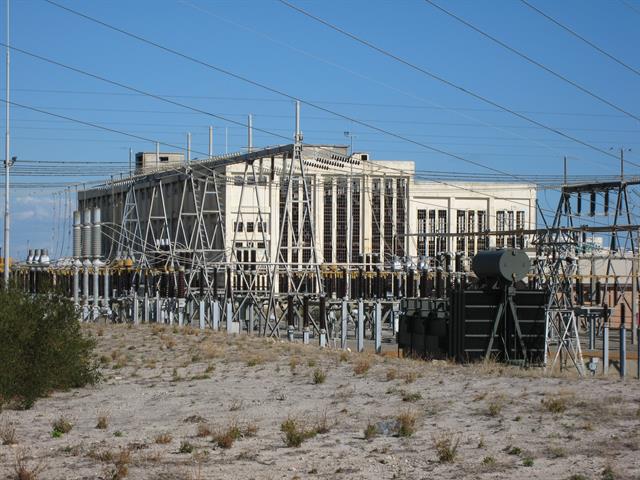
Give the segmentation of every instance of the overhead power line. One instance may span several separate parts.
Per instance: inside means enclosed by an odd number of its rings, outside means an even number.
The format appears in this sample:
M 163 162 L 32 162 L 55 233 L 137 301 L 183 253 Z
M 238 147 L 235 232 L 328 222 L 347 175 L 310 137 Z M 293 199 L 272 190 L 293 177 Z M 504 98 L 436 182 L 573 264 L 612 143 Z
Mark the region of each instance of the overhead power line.
M 435 3 L 433 0 L 425 0 L 425 2 L 488 39 L 532 64 L 540 68 L 591 97 L 624 114 L 640 122 L 640 117 L 628 111 L 586 88 L 574 81 L 511 46 L 479 28 L 459 16 Z
M 640 70 L 638 70 L 611 54 L 575 31 L 539 9 L 527 1 L 525 0 L 519 0 L 525 5 L 561 28 L 607 57 L 640 77 Z
M 613 158 L 618 158 L 614 154 L 582 140 L 567 134 L 553 127 L 551 127 L 496 102 L 490 99 L 465 88 L 430 71 L 396 55 L 335 25 L 292 4 L 285 0 L 277 0 L 282 4 L 328 27 L 357 42 L 415 70 L 427 76 L 475 98 L 485 103 L 500 109 L 530 123 L 594 150 Z M 44 0 L 51 3 L 51 0 Z
M 311 107 L 340 117 L 344 119 L 372 129 L 407 141 L 452 157 L 452 155 L 440 150 L 431 148 L 423 144 L 419 143 L 372 125 L 331 110 L 279 90 L 212 64 L 147 39 L 70 8 L 57 3 L 52 0 L 44 0 L 45 2 L 85 19 L 127 36 L 203 66 L 262 89 L 290 99 L 299 101 Z M 505 111 L 538 126 L 617 160 L 617 156 L 608 151 L 584 141 L 571 136 L 557 129 L 550 127 L 473 92 L 467 90 L 451 82 L 386 51 L 343 30 L 330 24 L 283 0 L 278 0 L 283 4 L 316 20 L 343 34 L 348 36 L 369 47 L 386 55 L 452 87 L 464 92 L 488 104 Z M 463 161 L 472 162 L 459 156 L 453 156 Z
M 238 125 L 246 126 L 246 124 L 173 100 L 148 92 L 139 89 L 69 65 L 19 48 L 0 43 L 0 46 L 4 46 L 31 57 L 107 83 L 131 91 L 171 104 L 194 111 L 201 114 L 213 117 Z M 515 179 L 522 181 L 527 181 L 518 176 L 484 164 L 441 149 L 433 146 L 381 128 L 371 124 L 325 108 L 300 100 L 301 102 L 325 112 L 330 113 L 350 121 L 400 140 L 420 146 L 428 150 L 448 156 L 477 167 L 483 168 L 499 174 L 510 175 Z M 281 138 L 289 140 L 289 137 L 260 128 L 254 128 L 254 130 Z M 295 97 L 280 91 L 279 95 L 283 95 L 295 100 L 299 100 Z M 29 107 L 34 110 L 43 112 L 45 111 Z M 129 134 L 136 139 L 136 135 Z M 119 131 L 113 129 L 114 132 L 119 133 Z M 52 4 L 50 0 L 44 0 Z M 109 130 L 104 126 L 102 129 Z M 144 137 L 137 137 L 144 140 Z

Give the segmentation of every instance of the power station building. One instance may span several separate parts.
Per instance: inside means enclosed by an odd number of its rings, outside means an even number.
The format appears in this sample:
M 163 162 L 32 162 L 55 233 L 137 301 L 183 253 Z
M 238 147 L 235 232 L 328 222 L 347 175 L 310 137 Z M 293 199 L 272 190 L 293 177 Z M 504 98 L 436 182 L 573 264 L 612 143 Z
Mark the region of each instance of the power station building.
M 348 147 L 331 145 L 302 146 L 303 174 L 298 168 L 290 172 L 293 144 L 241 153 L 224 155 L 185 163 L 182 154 L 150 153 L 136 154 L 136 175 L 78 193 L 78 211 L 100 208 L 102 225 L 102 259 L 107 260 L 128 257 L 151 266 L 190 266 L 198 256 L 200 262 L 253 264 L 263 262 L 286 264 L 292 269 L 308 267 L 314 246 L 317 262 L 322 265 L 383 264 L 399 260 L 405 264 L 435 257 L 443 251 L 473 256 L 478 250 L 495 247 L 527 247 L 527 237 L 514 235 L 482 236 L 485 231 L 510 231 L 535 228 L 536 186 L 528 183 L 438 181 L 416 176 L 415 162 L 374 160 L 366 153 L 348 154 Z M 454 234 L 475 232 L 474 236 Z

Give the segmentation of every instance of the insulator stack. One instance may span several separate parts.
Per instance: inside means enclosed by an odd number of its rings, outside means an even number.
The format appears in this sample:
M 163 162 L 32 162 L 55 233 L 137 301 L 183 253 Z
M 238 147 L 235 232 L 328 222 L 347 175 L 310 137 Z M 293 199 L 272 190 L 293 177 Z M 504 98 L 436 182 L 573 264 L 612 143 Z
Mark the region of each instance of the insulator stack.
M 99 259 L 102 255 L 102 246 L 101 223 L 101 212 L 100 208 L 94 208 L 92 213 L 93 213 L 92 240 L 92 255 L 94 259 Z
M 74 211 L 73 216 L 73 258 L 80 258 L 82 254 L 81 247 L 81 211 Z
M 85 209 L 83 215 L 83 222 L 81 239 L 82 253 L 82 257 L 86 259 L 91 258 L 91 209 Z
M 177 281 L 177 297 L 182 299 L 187 297 L 186 296 L 186 288 L 185 271 L 184 267 L 180 267 L 178 272 Z

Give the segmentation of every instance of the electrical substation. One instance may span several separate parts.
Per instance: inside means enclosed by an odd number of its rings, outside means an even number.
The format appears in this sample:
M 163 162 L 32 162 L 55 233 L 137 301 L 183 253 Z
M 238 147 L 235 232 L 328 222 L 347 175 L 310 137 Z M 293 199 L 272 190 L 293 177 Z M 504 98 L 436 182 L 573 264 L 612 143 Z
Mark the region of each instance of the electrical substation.
M 491 359 L 523 366 L 574 370 L 584 376 L 588 369 L 607 372 L 612 359 L 608 348 L 614 335 L 619 338 L 618 358 L 625 360 L 628 340 L 637 341 L 637 287 L 636 226 L 631 224 L 627 189 L 639 182 L 634 179 L 562 186 L 558 209 L 549 221 L 536 204 L 536 184 L 512 182 L 505 196 L 492 195 L 493 183 L 419 180 L 413 173 L 413 162 L 378 161 L 339 145 L 304 144 L 297 106 L 293 143 L 254 149 L 249 118 L 246 151 L 192 160 L 179 153 L 143 152 L 136 155 L 136 169 L 130 175 L 79 191 L 72 221 L 72 256 L 51 260 L 46 250 L 33 250 L 25 261 L 13 264 L 13 273 L 22 289 L 37 293 L 54 286 L 74 301 L 83 322 L 156 323 L 226 331 L 231 334 L 263 335 L 342 349 L 396 350 L 405 356 L 450 359 L 461 362 Z M 598 216 L 598 209 L 614 220 L 610 225 L 586 226 L 579 219 Z M 626 375 L 626 361 L 617 360 L 618 370 Z M 536 225 L 537 214 L 545 224 Z

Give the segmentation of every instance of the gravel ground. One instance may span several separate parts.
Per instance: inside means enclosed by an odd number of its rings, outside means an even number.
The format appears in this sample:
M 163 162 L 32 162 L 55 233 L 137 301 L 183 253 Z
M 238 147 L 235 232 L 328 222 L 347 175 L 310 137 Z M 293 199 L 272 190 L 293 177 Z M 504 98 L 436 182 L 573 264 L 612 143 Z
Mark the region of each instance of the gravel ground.
M 266 339 L 156 326 L 90 325 L 85 330 L 98 339 L 97 356 L 105 378 L 97 386 L 52 394 L 27 411 L 4 411 L 0 417 L 0 435 L 5 442 L 15 429 L 15 443 L 0 446 L 0 478 L 16 478 L 16 464 L 38 471 L 37 479 L 185 479 L 250 478 L 260 479 L 329 478 L 385 479 L 468 478 L 613 479 L 640 478 L 640 382 L 633 379 L 578 379 L 571 376 L 548 378 L 536 370 L 520 370 L 495 364 L 461 366 L 439 361 L 427 362 L 337 351 Z M 66 433 L 54 433 L 54 422 L 65 418 L 73 427 Z M 300 447 L 286 445 L 300 440 Z M 288 426 L 288 438 L 281 429 Z

